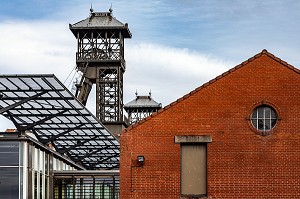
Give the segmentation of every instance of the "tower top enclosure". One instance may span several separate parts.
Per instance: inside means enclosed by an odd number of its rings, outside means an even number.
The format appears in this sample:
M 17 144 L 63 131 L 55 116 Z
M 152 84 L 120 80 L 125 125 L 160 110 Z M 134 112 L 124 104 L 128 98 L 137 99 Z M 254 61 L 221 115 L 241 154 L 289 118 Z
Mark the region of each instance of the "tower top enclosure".
M 136 98 L 124 105 L 124 108 L 125 110 L 128 114 L 128 119 L 130 124 L 132 124 L 136 123 L 152 114 L 153 112 L 157 111 L 162 108 L 162 104 L 157 102 L 153 99 L 151 95 L 151 90 L 149 94 L 150 95 L 144 96 L 138 95 L 137 91 L 136 94 Z
M 78 41 L 78 46 L 76 55 L 76 59 L 77 65 L 82 73 L 87 61 L 91 63 L 96 62 L 117 62 L 121 61 L 122 66 L 125 71 L 124 48 L 124 38 L 131 38 L 132 36 L 127 23 L 124 24 L 118 20 L 113 16 L 112 9 L 110 9 L 110 12 L 94 12 L 91 8 L 91 12 L 89 17 L 72 25 L 68 24 L 70 29 Z
M 77 89 L 75 95 L 81 103 L 85 105 L 93 85 L 96 84 L 96 116 L 108 129 L 116 135 L 123 129 L 126 127 L 125 119 L 123 113 L 123 75 L 125 71 L 124 46 L 124 38 L 131 38 L 132 36 L 127 23 L 124 24 L 115 18 L 112 13 L 112 9 L 110 7 L 109 12 L 94 12 L 91 7 L 89 17 L 72 25 L 70 23 L 69 27 L 77 40 L 76 65 L 78 71 L 81 71 L 82 75 L 81 81 L 76 84 Z
M 86 34 L 91 34 L 93 30 L 105 30 L 103 29 L 111 30 L 120 31 L 122 34 L 124 38 L 131 38 L 132 36 L 131 32 L 129 31 L 128 24 L 126 23 L 124 24 L 118 20 L 114 17 L 113 16 L 112 12 L 91 12 L 89 17 L 72 25 L 70 23 L 69 25 L 70 29 L 76 38 L 77 37 L 78 37 L 78 33 L 80 34 L 79 36 L 83 37 Z

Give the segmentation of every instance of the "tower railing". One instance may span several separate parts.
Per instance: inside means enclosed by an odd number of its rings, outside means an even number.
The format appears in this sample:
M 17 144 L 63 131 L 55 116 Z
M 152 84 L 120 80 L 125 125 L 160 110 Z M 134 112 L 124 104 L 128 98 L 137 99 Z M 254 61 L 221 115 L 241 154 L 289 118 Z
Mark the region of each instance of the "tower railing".
M 110 52 L 106 52 L 100 49 L 92 49 L 90 50 L 85 50 L 81 52 L 77 52 L 76 55 L 76 60 L 80 62 L 93 61 L 91 62 L 109 61 L 124 61 L 122 58 L 120 50 L 114 50 Z

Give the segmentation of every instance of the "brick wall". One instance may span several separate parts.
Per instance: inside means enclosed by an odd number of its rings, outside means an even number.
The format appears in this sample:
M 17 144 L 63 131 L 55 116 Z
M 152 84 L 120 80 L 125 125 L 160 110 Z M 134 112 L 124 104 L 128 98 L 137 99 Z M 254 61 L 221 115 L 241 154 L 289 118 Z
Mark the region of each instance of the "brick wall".
M 120 170 L 121 186 L 121 199 L 134 198 L 180 198 L 180 145 L 174 143 L 174 135 L 212 135 L 212 143 L 208 144 L 207 152 L 208 156 L 207 162 L 208 166 L 207 172 L 208 198 L 300 198 L 300 89 L 300 74 L 299 70 L 291 66 L 264 50 L 260 53 L 197 89 L 149 117 L 121 133 L 121 166 Z M 249 117 L 255 107 L 262 103 L 272 105 L 281 117 L 276 126 L 269 134 L 264 136 L 254 130 L 250 123 Z M 142 155 L 146 158 L 143 167 L 138 167 L 135 162 L 137 155 Z

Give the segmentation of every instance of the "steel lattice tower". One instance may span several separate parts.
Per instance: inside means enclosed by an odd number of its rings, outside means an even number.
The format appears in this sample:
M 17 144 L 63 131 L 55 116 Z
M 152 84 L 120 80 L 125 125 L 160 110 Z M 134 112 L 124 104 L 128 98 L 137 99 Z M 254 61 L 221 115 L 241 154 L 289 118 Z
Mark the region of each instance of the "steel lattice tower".
M 117 134 L 124 128 L 119 126 L 125 125 L 123 113 L 123 75 L 125 71 L 124 46 L 124 39 L 132 36 L 128 28 L 128 24 L 124 24 L 117 20 L 112 14 L 112 9 L 107 12 L 95 12 L 91 9 L 90 16 L 86 19 L 71 25 L 70 23 L 70 29 L 77 39 L 77 46 L 76 61 L 77 69 L 83 73 L 82 78 L 80 82 L 77 86 L 76 97 L 85 105 L 93 84 L 96 84 L 96 116 L 106 127 L 114 133 Z

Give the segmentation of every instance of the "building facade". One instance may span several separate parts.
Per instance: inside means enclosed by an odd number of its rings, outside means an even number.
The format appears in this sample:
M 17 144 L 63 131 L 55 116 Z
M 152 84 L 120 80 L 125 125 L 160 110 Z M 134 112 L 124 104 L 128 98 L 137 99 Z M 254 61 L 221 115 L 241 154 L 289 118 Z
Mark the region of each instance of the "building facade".
M 0 192 L 1 198 L 13 199 L 34 198 L 36 199 L 53 198 L 53 191 L 56 187 L 53 187 L 53 172 L 58 171 L 74 171 L 84 169 L 60 154 L 49 148 L 44 146 L 36 140 L 28 136 L 21 137 L 16 133 L 0 133 Z
M 300 198 L 300 172 L 300 79 L 300 70 L 281 60 L 265 50 L 212 80 L 136 124 L 131 126 L 121 133 L 120 182 L 120 198 L 240 198 Z

